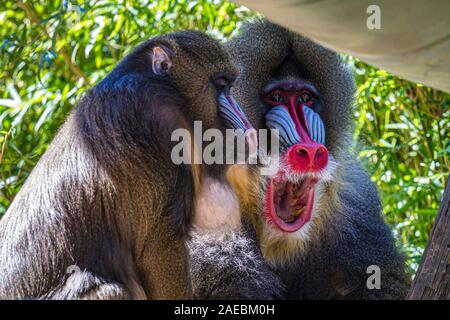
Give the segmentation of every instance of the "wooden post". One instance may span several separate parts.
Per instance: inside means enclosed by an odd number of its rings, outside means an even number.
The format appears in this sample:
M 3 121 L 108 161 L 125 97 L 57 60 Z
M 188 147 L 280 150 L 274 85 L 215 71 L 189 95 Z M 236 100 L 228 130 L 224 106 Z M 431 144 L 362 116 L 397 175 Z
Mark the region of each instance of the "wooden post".
M 417 300 L 450 300 L 450 177 L 449 175 L 440 208 L 431 232 L 430 237 L 419 268 L 408 295 L 408 299 Z

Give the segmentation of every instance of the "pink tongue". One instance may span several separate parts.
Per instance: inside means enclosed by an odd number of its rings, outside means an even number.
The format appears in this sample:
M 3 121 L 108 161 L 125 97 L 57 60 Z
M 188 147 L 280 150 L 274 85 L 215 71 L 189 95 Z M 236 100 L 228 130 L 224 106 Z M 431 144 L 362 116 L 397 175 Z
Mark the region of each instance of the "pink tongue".
M 253 129 L 247 129 L 245 132 L 246 142 L 248 146 L 249 150 L 249 155 L 250 157 L 255 156 L 258 148 L 257 134 L 256 130 L 252 128 Z

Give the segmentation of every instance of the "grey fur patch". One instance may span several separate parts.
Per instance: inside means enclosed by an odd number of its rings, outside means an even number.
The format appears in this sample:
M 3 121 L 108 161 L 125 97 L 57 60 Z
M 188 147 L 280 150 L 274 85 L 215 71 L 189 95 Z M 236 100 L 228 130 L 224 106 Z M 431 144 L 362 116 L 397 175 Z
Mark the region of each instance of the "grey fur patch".
M 191 259 L 191 275 L 194 298 L 201 299 L 273 299 L 281 297 L 283 286 L 278 278 L 263 260 L 261 253 L 255 242 L 245 234 L 241 232 L 227 231 L 212 233 L 193 232 L 192 237 L 188 243 Z

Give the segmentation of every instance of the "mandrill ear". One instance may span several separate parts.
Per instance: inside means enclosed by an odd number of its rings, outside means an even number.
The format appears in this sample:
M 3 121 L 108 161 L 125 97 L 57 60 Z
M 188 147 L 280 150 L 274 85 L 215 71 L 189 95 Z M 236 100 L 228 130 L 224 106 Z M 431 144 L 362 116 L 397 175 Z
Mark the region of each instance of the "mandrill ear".
M 166 50 L 161 47 L 158 46 L 153 48 L 152 61 L 152 66 L 153 72 L 157 75 L 168 75 L 172 67 L 172 63 Z

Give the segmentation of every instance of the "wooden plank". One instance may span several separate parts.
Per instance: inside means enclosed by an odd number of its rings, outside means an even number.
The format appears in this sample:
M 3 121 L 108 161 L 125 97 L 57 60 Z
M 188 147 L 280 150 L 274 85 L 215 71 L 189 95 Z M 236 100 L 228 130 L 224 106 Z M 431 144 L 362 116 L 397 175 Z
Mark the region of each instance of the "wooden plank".
M 431 232 L 430 237 L 419 268 L 414 280 L 412 286 L 408 295 L 408 299 L 417 300 L 450 300 L 450 176 L 447 181 L 446 186 L 440 208 Z

